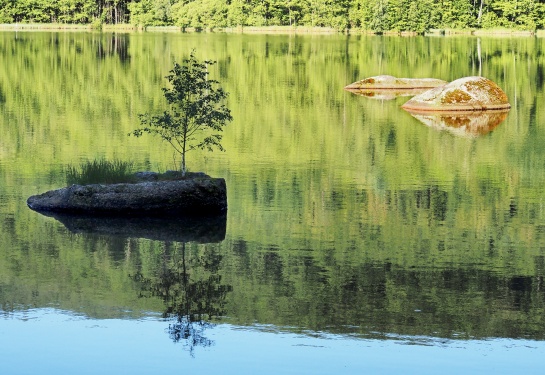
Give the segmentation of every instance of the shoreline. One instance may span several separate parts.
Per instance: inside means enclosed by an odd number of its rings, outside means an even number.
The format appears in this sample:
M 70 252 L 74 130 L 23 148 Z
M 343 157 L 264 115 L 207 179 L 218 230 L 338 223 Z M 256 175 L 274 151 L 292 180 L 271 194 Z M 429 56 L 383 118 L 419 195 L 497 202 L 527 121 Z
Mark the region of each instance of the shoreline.
M 32 32 L 47 31 L 55 32 L 59 31 L 74 32 L 113 32 L 124 33 L 139 32 L 162 33 L 217 33 L 246 34 L 309 35 L 332 35 L 336 34 L 355 35 L 375 35 L 408 37 L 419 36 L 447 37 L 452 36 L 490 36 L 545 37 L 545 30 L 539 30 L 535 31 L 527 30 L 503 29 L 434 29 L 424 33 L 405 31 L 387 31 L 380 33 L 367 30 L 352 29 L 343 31 L 339 31 L 333 28 L 304 26 L 265 26 L 261 27 L 249 26 L 205 28 L 198 28 L 192 27 L 184 28 L 177 26 L 150 26 L 144 27 L 127 24 L 103 25 L 99 27 L 89 24 L 21 23 L 23 24 L 0 24 L 0 31 Z

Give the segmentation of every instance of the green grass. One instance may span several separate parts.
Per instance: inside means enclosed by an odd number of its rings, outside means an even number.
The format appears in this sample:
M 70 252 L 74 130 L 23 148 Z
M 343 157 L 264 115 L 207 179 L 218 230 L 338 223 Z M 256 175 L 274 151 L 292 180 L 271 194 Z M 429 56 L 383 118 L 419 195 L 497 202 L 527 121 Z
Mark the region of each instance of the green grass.
M 68 166 L 66 172 L 66 181 L 68 185 L 76 184 L 81 185 L 89 184 L 135 182 L 136 179 L 132 171 L 133 163 L 116 160 L 112 161 L 108 161 L 104 159 L 96 160 L 84 162 L 79 166 Z

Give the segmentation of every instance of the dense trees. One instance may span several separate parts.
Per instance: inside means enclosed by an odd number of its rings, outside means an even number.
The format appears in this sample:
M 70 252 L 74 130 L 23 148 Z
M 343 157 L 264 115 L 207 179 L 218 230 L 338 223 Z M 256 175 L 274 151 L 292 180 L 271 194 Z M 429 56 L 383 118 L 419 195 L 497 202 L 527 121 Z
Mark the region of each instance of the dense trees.
M 112 0 L 0 0 L 0 23 L 31 22 L 89 23 L 93 22 L 110 24 L 129 23 L 136 25 L 175 25 L 183 27 L 285 26 L 331 27 L 339 30 L 361 29 L 379 32 L 391 30 L 422 32 L 431 29 L 460 28 L 483 28 L 502 27 L 531 30 L 542 29 L 545 25 L 545 0 L 318 0 Z
M 116 23 L 124 23 L 129 21 L 128 5 L 135 1 L 129 0 L 0 0 L 0 22 L 5 23 L 29 23 L 33 22 L 40 23 L 70 23 L 83 24 L 95 21 L 115 24 Z

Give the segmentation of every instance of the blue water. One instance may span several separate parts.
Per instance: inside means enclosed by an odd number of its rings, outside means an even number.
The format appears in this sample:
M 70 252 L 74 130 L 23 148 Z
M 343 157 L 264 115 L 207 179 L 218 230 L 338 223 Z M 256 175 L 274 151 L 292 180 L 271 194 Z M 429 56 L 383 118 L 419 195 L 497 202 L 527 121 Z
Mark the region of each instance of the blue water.
M 0 341 L 1 373 L 13 375 L 33 374 L 165 374 L 169 373 L 192 374 L 250 374 L 254 373 L 267 374 L 438 374 L 542 374 L 545 343 L 536 341 L 503 339 L 475 340 L 447 340 L 424 337 L 403 337 L 391 336 L 384 339 L 364 339 L 311 332 L 296 334 L 283 332 L 272 326 L 239 327 L 227 324 L 220 324 L 206 329 L 205 334 L 212 341 L 211 346 L 190 348 L 182 342 L 168 344 L 170 338 L 166 332 L 169 322 L 158 317 L 139 320 L 122 320 L 118 319 L 96 320 L 53 309 L 36 309 L 7 315 L 0 319 Z

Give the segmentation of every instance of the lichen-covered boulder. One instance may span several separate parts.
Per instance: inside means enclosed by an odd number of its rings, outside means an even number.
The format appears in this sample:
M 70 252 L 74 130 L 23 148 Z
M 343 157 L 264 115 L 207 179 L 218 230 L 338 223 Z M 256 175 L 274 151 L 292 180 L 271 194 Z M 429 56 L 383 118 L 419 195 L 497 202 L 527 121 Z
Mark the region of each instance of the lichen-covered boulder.
M 439 79 L 427 78 L 398 78 L 388 75 L 378 75 L 380 76 L 369 77 L 346 86 L 345 89 L 350 91 L 355 90 L 389 90 L 387 89 L 398 90 L 428 89 L 444 85 L 448 82 Z
M 405 103 L 402 108 L 408 111 L 471 111 L 494 110 L 505 110 L 511 108 L 506 93 L 492 81 L 486 78 L 475 76 L 476 77 L 466 77 L 456 80 L 445 85 L 427 91 L 414 97 Z
M 224 178 L 192 178 L 183 180 L 161 181 L 154 181 L 135 183 L 75 185 L 33 196 L 27 199 L 28 206 L 35 211 L 68 213 L 75 214 L 127 216 L 192 216 L 213 215 L 226 212 L 227 208 L 226 186 Z

